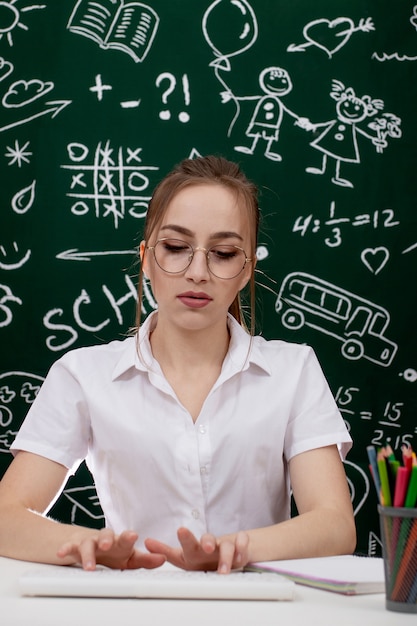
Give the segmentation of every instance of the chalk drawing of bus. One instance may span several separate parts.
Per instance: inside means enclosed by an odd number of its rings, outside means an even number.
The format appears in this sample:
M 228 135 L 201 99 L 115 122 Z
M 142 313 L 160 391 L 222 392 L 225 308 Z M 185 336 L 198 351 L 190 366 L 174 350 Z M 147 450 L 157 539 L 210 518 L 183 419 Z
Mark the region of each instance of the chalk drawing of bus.
M 399 346 L 384 336 L 390 320 L 388 311 L 372 302 L 312 275 L 301 272 L 295 272 L 286 276 L 282 283 L 275 305 L 276 312 L 280 314 L 282 323 L 287 329 L 298 330 L 305 325 L 333 337 L 342 342 L 341 352 L 344 357 L 350 360 L 357 360 L 364 358 L 376 364 L 386 367 L 390 365 Z

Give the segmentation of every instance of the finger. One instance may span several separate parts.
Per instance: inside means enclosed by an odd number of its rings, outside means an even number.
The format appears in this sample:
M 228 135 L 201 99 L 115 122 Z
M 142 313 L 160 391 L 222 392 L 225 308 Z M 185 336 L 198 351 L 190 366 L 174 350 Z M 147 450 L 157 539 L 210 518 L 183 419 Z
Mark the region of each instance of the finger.
M 206 554 L 211 554 L 216 550 L 217 546 L 217 540 L 215 536 L 209 533 L 206 533 L 201 537 L 200 544 L 203 550 Z
M 114 545 L 115 537 L 114 532 L 110 529 L 104 528 L 99 531 L 97 542 L 97 546 L 100 550 L 107 551 Z
M 78 563 L 82 562 L 81 547 L 81 543 L 65 542 L 57 551 L 57 556 L 62 559 L 66 560 L 70 558 L 73 563 Z M 93 564 L 95 563 L 95 559 L 93 559 Z M 86 555 L 86 549 L 84 549 Z
M 62 544 L 57 551 L 57 556 L 60 558 L 64 558 L 70 556 L 74 555 L 73 554 L 74 547 L 72 543 L 68 542 Z
M 80 561 L 83 569 L 91 571 L 95 570 L 96 566 L 96 561 L 97 539 L 95 538 L 89 538 L 82 541 L 78 548 L 80 557 Z
M 78 562 L 82 561 L 82 552 L 87 559 L 93 550 L 94 555 L 93 564 L 95 567 L 95 554 L 98 549 L 105 551 L 110 549 L 114 542 L 114 533 L 108 529 L 102 529 L 94 535 L 74 542 L 68 541 L 61 545 L 57 552 L 57 556 L 61 558 L 69 557 L 73 557 L 74 561 Z
M 235 545 L 233 541 L 229 540 L 224 540 L 219 543 L 219 555 L 218 566 L 217 570 L 219 574 L 229 574 L 231 570 L 235 555 Z
M 159 554 L 163 554 L 169 557 L 174 555 L 178 550 L 164 543 L 152 538 L 147 538 L 144 542 L 146 549 L 151 553 Z
M 127 530 L 121 533 L 117 539 L 118 546 L 124 550 L 128 550 L 132 549 L 134 545 L 138 538 L 138 534 L 135 531 Z
M 172 547 L 168 545 L 157 540 L 151 538 L 147 538 L 144 542 L 145 547 L 151 554 L 159 557 L 163 556 L 165 560 L 178 567 L 184 568 L 184 561 L 182 549 Z
M 126 565 L 126 569 L 137 569 L 139 568 L 154 569 L 163 565 L 166 561 L 166 557 L 161 554 L 149 554 L 136 550 L 129 559 Z
M 194 552 L 199 551 L 201 547 L 200 543 L 195 536 L 191 531 L 184 527 L 180 527 L 177 532 L 177 537 L 180 542 L 184 552 Z
M 233 564 L 234 567 L 241 567 L 247 564 L 248 559 L 249 539 L 249 535 L 245 532 L 241 531 L 237 533 L 235 541 L 235 554 Z
M 218 566 L 218 542 L 215 536 L 209 533 L 203 534 L 201 541 L 198 541 L 193 533 L 186 528 L 183 527 L 178 530 L 177 534 L 183 550 L 183 558 L 187 569 L 195 569 L 216 570 Z

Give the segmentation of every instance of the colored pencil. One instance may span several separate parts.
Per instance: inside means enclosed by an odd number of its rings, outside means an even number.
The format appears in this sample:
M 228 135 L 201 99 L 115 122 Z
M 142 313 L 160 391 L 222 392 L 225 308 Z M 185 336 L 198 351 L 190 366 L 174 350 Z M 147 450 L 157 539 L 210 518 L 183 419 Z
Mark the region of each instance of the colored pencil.
M 417 503 L 417 465 L 414 465 L 412 469 L 404 505 L 406 507 L 415 507 Z
M 402 507 L 406 501 L 407 492 L 409 481 L 410 476 L 410 472 L 407 467 L 402 467 L 402 466 L 398 468 L 395 484 L 394 498 L 393 507 Z
M 387 468 L 386 459 L 382 451 L 378 451 L 377 456 L 377 463 L 379 475 L 381 486 L 381 497 L 380 495 L 381 503 L 385 506 L 391 506 L 392 502 Z
M 377 494 L 378 499 L 380 499 L 380 495 L 381 487 L 377 463 L 377 455 L 376 450 L 374 446 L 371 445 L 367 447 L 367 452 L 369 461 L 369 465 L 371 473 Z

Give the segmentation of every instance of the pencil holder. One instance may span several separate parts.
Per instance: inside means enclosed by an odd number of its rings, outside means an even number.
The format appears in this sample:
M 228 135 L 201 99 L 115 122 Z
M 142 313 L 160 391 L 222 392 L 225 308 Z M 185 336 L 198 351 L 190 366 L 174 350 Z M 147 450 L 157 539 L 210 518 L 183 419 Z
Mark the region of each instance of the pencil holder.
M 417 613 L 417 508 L 387 507 L 379 505 L 378 509 L 380 522 L 385 576 L 386 600 L 386 608 L 392 611 Z

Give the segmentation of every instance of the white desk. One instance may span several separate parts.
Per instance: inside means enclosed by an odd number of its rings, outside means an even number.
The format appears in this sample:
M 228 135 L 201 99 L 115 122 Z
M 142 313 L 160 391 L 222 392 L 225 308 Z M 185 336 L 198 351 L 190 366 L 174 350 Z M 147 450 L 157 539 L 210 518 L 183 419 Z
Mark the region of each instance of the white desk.
M 396 626 L 416 624 L 416 615 L 392 612 L 385 609 L 385 596 L 381 594 L 348 597 L 329 592 L 316 590 L 297 585 L 295 599 L 289 602 L 249 601 L 143 600 L 117 599 L 28 598 L 20 597 L 17 584 L 19 576 L 30 568 L 39 568 L 38 564 L 22 562 L 0 557 L 0 622 L 6 626 L 26 626 L 30 624 L 46 626 L 133 626 L 147 625 L 158 626 L 166 625 L 179 626 L 221 626 L 228 624 L 243 626 L 304 626 L 309 623 L 323 626 Z

